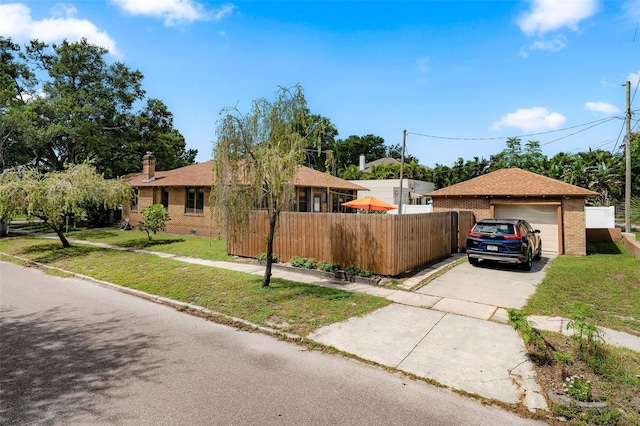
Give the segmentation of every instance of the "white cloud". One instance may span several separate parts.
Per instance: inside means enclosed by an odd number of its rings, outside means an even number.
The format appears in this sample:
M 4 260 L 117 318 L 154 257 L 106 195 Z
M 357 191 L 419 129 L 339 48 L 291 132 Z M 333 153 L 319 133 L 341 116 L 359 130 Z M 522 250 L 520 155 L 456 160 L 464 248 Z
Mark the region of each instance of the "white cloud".
M 416 61 L 416 64 L 419 72 L 424 73 L 428 72 L 428 64 L 431 58 L 427 57 L 422 57 Z
M 566 47 L 566 38 L 561 35 L 552 40 L 539 40 L 532 43 L 529 47 L 530 50 L 537 50 L 555 52 L 562 50 Z
M 538 131 L 550 129 L 554 129 L 566 122 L 566 118 L 562 115 L 558 113 L 550 113 L 546 108 L 540 107 L 535 107 L 528 109 L 520 109 L 515 112 L 506 114 L 500 118 L 500 120 L 493 123 L 490 130 L 500 130 L 504 127 L 510 127 L 519 129 L 525 131 Z
M 615 114 L 621 111 L 615 106 L 611 104 L 602 102 L 585 102 L 585 108 L 590 111 L 595 112 L 600 112 L 606 114 Z
M 170 26 L 193 22 L 199 20 L 205 20 L 209 18 L 209 14 L 204 9 L 203 5 L 193 0 L 112 0 L 112 2 L 125 11 L 133 15 L 143 15 L 163 18 L 165 25 Z M 234 6 L 228 5 L 213 13 L 214 19 L 218 20 L 233 10 Z
M 76 18 L 77 9 L 69 4 L 57 4 L 53 9 L 51 17 L 36 21 L 32 19 L 30 9 L 22 3 L 0 4 L 0 34 L 6 37 L 10 37 L 18 42 L 27 42 L 33 38 L 48 43 L 60 42 L 65 39 L 72 42 L 85 38 L 91 43 L 108 49 L 115 58 L 121 56 L 114 40 L 104 31 L 99 30 L 94 24 L 87 20 Z
M 220 9 L 212 11 L 212 16 L 214 17 L 215 21 L 219 21 L 221 20 L 228 15 L 232 13 L 236 6 L 231 4 L 225 4 L 227 5 L 223 5 Z
M 626 2 L 622 4 L 622 8 L 626 13 L 627 17 L 634 25 L 637 23 L 638 17 L 640 13 L 640 0 L 632 0 Z
M 597 9 L 597 0 L 573 0 L 569 1 L 561 0 L 530 0 L 531 6 L 531 10 L 526 13 L 517 20 L 517 24 L 526 35 L 540 35 L 563 28 L 567 28 L 573 31 L 579 31 L 578 23 L 596 13 Z
M 601 86 L 606 87 L 615 87 L 619 85 L 618 83 L 611 82 L 603 78 L 600 80 Z
M 630 81 L 632 86 L 637 86 L 640 82 L 640 71 L 636 72 L 628 73 L 626 81 Z

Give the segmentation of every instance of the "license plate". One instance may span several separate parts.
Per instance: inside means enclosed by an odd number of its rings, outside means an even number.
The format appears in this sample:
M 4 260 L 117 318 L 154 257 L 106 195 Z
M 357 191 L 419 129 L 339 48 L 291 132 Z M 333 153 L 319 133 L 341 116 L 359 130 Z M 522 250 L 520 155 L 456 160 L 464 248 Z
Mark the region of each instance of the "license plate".
M 487 245 L 487 250 L 490 251 L 498 251 L 498 246 L 494 245 Z

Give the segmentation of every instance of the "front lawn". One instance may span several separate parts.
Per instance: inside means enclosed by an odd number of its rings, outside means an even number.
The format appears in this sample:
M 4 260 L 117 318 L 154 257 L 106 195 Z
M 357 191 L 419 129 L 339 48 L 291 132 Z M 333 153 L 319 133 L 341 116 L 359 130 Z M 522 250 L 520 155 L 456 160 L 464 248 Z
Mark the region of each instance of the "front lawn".
M 593 325 L 640 335 L 640 262 L 628 252 L 622 243 L 589 244 L 587 257 L 560 256 L 549 265 L 546 276 L 524 309 L 525 313 L 552 316 L 562 316 L 573 321 L 573 330 L 579 332 L 574 339 L 557 333 L 545 332 L 538 334 L 543 340 L 530 338 L 537 336 L 534 331 L 524 333 L 529 351 L 537 372 L 538 381 L 548 395 L 559 394 L 571 396 L 570 403 L 552 403 L 550 409 L 561 421 L 557 424 L 584 425 L 640 425 L 640 353 L 626 349 L 602 345 L 594 334 Z M 576 397 L 583 401 L 596 401 L 607 404 L 605 408 L 579 408 Z M 527 330 L 528 326 L 521 322 L 522 330 Z M 586 338 L 578 338 L 581 331 Z
M 105 243 L 122 247 L 162 252 L 210 260 L 233 260 L 233 257 L 227 255 L 225 240 L 201 237 L 168 234 L 164 233 L 153 234 L 150 241 L 145 232 L 137 230 L 126 231 L 113 228 L 102 228 L 68 232 L 66 236 L 70 239 L 74 239 Z
M 131 288 L 189 303 L 196 304 L 232 317 L 245 319 L 253 323 L 304 336 L 316 329 L 329 324 L 342 321 L 354 316 L 362 315 L 391 303 L 384 299 L 367 295 L 276 279 L 272 279 L 270 289 L 260 289 L 262 277 L 254 275 L 180 262 L 155 256 L 75 244 L 64 250 L 59 241 L 32 237 L 13 237 L 0 239 L 0 251 Z M 113 241 L 108 231 L 103 237 L 105 241 Z M 13 260 L 8 257 L 0 255 L 1 260 Z M 191 240 L 187 237 L 175 237 L 180 239 Z M 129 231 L 122 234 L 135 235 Z M 99 238 L 94 233 L 91 238 Z M 206 245 L 209 240 L 202 239 Z
M 622 243 L 589 244 L 588 256 L 560 256 L 552 262 L 543 281 L 538 285 L 537 290 L 524 309 L 529 314 L 567 317 L 570 313 L 569 307 L 573 302 L 581 301 L 593 307 L 594 315 L 587 319 L 596 325 L 630 333 L 640 336 L 640 261 L 628 252 Z

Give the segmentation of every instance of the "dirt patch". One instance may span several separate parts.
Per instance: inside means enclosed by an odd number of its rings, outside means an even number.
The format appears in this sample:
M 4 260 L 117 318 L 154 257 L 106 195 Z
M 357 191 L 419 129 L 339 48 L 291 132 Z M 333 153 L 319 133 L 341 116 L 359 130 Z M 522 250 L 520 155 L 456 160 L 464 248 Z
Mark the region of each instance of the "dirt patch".
M 578 424 L 582 425 L 597 424 L 640 424 L 640 395 L 618 388 L 610 382 L 594 373 L 593 369 L 577 355 L 576 347 L 577 343 L 569 338 L 557 333 L 545 333 L 544 337 L 549 346 L 546 353 L 541 352 L 531 345 L 527 347 L 536 372 L 539 383 L 550 404 L 551 413 L 548 419 L 549 423 L 555 425 Z M 590 388 L 591 396 L 587 401 L 579 401 L 569 395 L 569 391 L 572 381 L 577 377 Z M 584 418 L 589 416 L 610 419 L 619 415 L 618 421 L 614 422 L 599 420 L 584 422 Z M 575 415 L 575 420 L 571 422 L 571 415 Z

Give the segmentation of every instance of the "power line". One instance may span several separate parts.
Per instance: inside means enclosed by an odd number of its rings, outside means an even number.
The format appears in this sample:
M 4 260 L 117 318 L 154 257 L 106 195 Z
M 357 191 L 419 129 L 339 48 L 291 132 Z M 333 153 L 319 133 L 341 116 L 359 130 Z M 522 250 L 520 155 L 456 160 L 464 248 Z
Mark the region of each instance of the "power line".
M 621 119 L 624 117 L 614 116 L 570 127 L 542 132 L 513 136 L 511 137 L 520 138 L 550 134 L 570 130 L 581 127 L 588 126 L 588 128 L 574 133 L 565 137 L 571 136 L 573 135 L 605 123 L 615 119 Z M 407 132 L 407 134 L 438 139 L 452 140 L 475 141 L 503 140 L 505 136 L 499 137 L 489 137 L 491 138 L 483 137 L 451 137 L 425 134 L 414 132 Z M 563 137 L 556 140 L 564 139 Z M 547 144 L 552 142 L 549 142 L 544 144 Z
M 631 104 L 633 104 L 633 101 L 635 97 L 638 90 L 638 88 L 640 84 L 640 77 L 639 77 L 637 82 L 636 83 L 633 95 L 631 100 Z
M 541 146 L 549 145 L 550 144 L 558 141 L 575 135 L 579 133 L 583 132 L 599 125 L 603 123 L 597 123 L 588 127 L 572 133 L 550 141 L 541 144 Z

